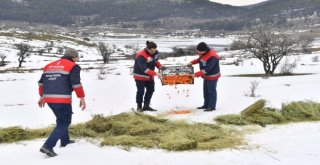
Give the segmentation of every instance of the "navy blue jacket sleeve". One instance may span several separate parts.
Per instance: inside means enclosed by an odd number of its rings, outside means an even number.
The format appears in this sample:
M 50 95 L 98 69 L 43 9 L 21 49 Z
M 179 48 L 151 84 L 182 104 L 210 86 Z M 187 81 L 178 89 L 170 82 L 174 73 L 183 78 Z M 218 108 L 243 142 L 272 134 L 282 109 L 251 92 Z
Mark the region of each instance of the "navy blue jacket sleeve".
M 76 85 L 81 84 L 80 73 L 81 69 L 79 65 L 75 65 L 71 71 L 70 73 L 69 80 L 70 78 L 70 82 L 72 86 Z
M 147 64 L 145 58 L 142 56 L 141 56 L 136 59 L 137 61 L 138 67 L 139 67 L 141 71 L 146 72 L 148 68 L 147 69 Z
M 217 63 L 218 61 L 219 60 L 214 57 L 212 57 L 207 61 L 207 65 L 204 69 L 206 73 L 211 72 L 209 71 L 213 71 L 212 70 Z
M 76 93 L 79 98 L 85 97 L 85 96 L 81 82 L 80 73 L 81 69 L 79 65 L 75 65 L 71 71 L 70 74 L 69 79 L 73 89 L 74 89 Z

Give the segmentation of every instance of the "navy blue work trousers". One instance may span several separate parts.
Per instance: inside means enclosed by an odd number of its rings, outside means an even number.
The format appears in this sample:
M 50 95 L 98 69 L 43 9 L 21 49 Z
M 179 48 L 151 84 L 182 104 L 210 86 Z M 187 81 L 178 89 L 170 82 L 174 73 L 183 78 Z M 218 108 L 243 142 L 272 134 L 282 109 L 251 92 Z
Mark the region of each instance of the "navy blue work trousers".
M 204 105 L 205 107 L 209 107 L 214 109 L 216 108 L 217 98 L 217 92 L 216 87 L 217 89 L 217 84 L 218 80 L 204 80 L 203 85 L 203 89 Z
M 45 140 L 44 146 L 48 148 L 48 149 L 52 149 L 54 148 L 58 140 L 60 140 L 62 146 L 68 143 L 70 139 L 69 136 L 69 127 L 71 123 L 72 117 L 72 106 L 71 104 L 53 103 L 48 103 L 48 105 L 52 110 L 54 114 L 56 117 L 56 126 L 46 141 Z
M 142 102 L 146 103 L 150 103 L 153 93 L 155 90 L 155 84 L 154 80 L 150 81 L 147 81 L 135 80 L 136 82 L 137 91 L 136 96 L 136 103 L 141 106 Z M 146 88 L 146 93 L 145 91 Z M 144 100 L 143 98 L 144 96 Z

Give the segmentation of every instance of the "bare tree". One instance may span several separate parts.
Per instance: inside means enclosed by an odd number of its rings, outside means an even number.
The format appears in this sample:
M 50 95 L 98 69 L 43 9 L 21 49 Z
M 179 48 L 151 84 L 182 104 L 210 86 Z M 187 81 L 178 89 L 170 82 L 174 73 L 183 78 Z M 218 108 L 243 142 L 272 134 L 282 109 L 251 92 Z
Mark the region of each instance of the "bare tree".
M 64 50 L 64 48 L 62 47 L 58 47 L 57 53 L 61 55 L 62 55 L 62 54 Z
M 319 56 L 314 56 L 313 58 L 312 56 L 312 60 L 311 58 L 312 62 L 319 62 Z
M 283 57 L 288 56 L 292 49 L 290 48 L 292 47 L 294 43 L 287 35 L 282 32 L 274 33 L 276 32 L 271 31 L 271 29 L 267 27 L 260 27 L 255 30 L 255 31 L 251 33 L 247 40 L 246 46 L 245 50 L 251 53 L 254 57 L 258 59 L 263 63 L 263 67 L 266 75 L 272 75 Z
M 310 45 L 314 39 L 315 37 L 311 34 L 302 34 L 298 36 L 298 40 L 301 46 L 302 52 L 303 53 L 310 53 L 312 52 L 309 46 L 310 46 Z
M 280 66 L 280 74 L 287 75 L 288 75 L 292 74 L 293 70 L 297 68 L 297 63 L 299 59 L 297 58 L 296 58 L 292 61 L 290 62 L 288 58 L 286 58 L 284 63 Z
M 7 56 L 3 54 L 0 54 L 1 63 L 0 66 L 4 66 L 5 65 L 5 61 L 4 60 Z
M 251 84 L 250 89 L 246 94 L 245 92 L 245 96 L 253 97 L 257 97 L 256 91 L 259 85 L 259 82 L 255 80 L 253 81 L 251 81 L 250 84 Z
M 44 49 L 40 49 L 38 52 L 40 56 L 43 55 L 44 51 Z
M 22 44 L 15 44 L 16 48 L 20 51 L 17 54 L 19 58 L 18 57 L 19 65 L 18 67 L 20 68 L 25 59 L 26 58 L 30 56 L 30 53 L 27 52 L 30 51 L 31 47 L 30 45 L 21 43 Z
M 97 75 L 98 75 L 98 80 L 104 80 L 106 77 L 107 71 L 106 73 L 105 66 L 104 65 L 106 64 L 102 64 L 98 66 L 99 71 Z
M 135 58 L 136 52 L 137 54 L 140 49 L 139 46 L 139 42 L 137 42 L 132 48 L 133 58 Z
M 108 45 L 103 44 L 105 43 L 99 42 L 98 46 L 98 50 L 103 58 L 103 62 L 105 63 L 109 63 L 110 55 L 115 51 L 107 44 Z
M 234 40 L 231 44 L 230 46 L 230 50 L 240 50 L 245 48 L 246 47 L 245 43 L 240 40 Z

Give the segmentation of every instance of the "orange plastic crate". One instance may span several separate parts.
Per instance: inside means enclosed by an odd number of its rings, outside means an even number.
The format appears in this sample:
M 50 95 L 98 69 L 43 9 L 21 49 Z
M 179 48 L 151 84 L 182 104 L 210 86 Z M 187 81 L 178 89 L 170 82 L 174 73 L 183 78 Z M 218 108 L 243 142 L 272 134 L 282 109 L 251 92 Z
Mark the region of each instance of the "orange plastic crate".
M 161 71 L 162 77 L 161 79 L 162 85 L 167 85 L 184 84 L 194 84 L 194 80 L 192 76 L 190 75 L 194 73 L 193 67 L 183 66 L 167 66 L 166 69 L 167 70 Z

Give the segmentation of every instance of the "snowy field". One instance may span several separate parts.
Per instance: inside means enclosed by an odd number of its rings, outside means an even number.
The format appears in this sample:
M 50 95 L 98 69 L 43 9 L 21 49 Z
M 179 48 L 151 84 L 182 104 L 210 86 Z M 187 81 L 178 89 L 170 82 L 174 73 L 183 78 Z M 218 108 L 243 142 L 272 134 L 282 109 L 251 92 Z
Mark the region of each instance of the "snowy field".
M 99 147 L 96 142 L 89 141 L 85 139 L 76 139 L 77 143 L 64 148 L 55 147 L 58 157 L 48 158 L 38 151 L 45 139 L 40 139 L 32 141 L 26 141 L 9 144 L 0 144 L 0 161 L 16 165 L 31 162 L 35 165 L 46 164 L 81 164 L 89 162 L 93 165 L 112 164 L 221 164 L 310 164 L 318 164 L 320 160 L 320 121 L 312 123 L 300 123 L 277 126 L 268 126 L 253 134 L 246 136 L 247 145 L 241 146 L 237 149 L 227 149 L 216 151 L 195 151 L 173 152 L 155 149 L 149 150 L 137 148 L 133 148 L 129 151 L 121 149 L 121 147 Z M 254 59 L 246 60 L 238 66 L 232 65 L 221 65 L 222 76 L 218 83 L 218 97 L 217 110 L 213 112 L 204 112 L 195 108 L 203 104 L 202 91 L 202 78 L 196 79 L 194 85 L 162 86 L 159 79 L 155 80 L 156 89 L 152 99 L 151 106 L 159 111 L 146 113 L 154 115 L 161 115 L 173 120 L 183 119 L 192 122 L 200 122 L 213 123 L 214 117 L 225 114 L 238 114 L 245 108 L 259 99 L 266 99 L 271 107 L 280 108 L 282 103 L 309 100 L 320 102 L 318 87 L 320 83 L 320 62 L 312 62 L 312 57 L 320 55 L 316 53 L 291 57 L 298 59 L 298 66 L 293 73 L 313 73 L 309 75 L 262 78 L 232 77 L 231 75 L 243 74 L 264 73 L 260 62 Z M 90 61 L 78 63 L 84 69 L 81 73 L 82 81 L 86 95 L 87 110 L 81 111 L 78 107 L 78 101 L 74 94 L 73 103 L 73 124 L 88 121 L 94 114 L 112 115 L 124 112 L 130 112 L 136 107 L 135 100 L 136 86 L 131 74 L 134 60 L 125 60 L 113 61 L 109 64 L 105 65 L 107 74 L 102 76 L 106 79 L 98 80 L 99 69 L 84 70 L 85 68 L 101 66 L 101 61 L 95 62 L 99 57 L 96 49 L 77 45 L 63 41 L 56 44 L 69 46 L 79 49 L 83 61 Z M 0 74 L 0 127 L 20 126 L 26 128 L 41 128 L 49 126 L 55 123 L 55 117 L 47 106 L 43 109 L 37 108 L 38 94 L 37 82 L 41 75 L 40 69 L 30 72 L 18 73 L 8 72 Z M 229 45 L 232 39 L 183 39 L 159 39 L 158 50 L 164 52 L 175 46 L 183 46 L 196 45 L 199 41 L 204 41 L 212 45 Z M 8 52 L 7 60 L 12 62 L 0 70 L 16 67 L 18 64 L 12 44 L 23 40 L 4 37 L 0 37 L 0 52 Z M 43 55 L 45 56 L 33 55 L 23 63 L 23 69 L 39 69 L 51 61 L 59 58 Z M 176 58 L 169 58 L 160 61 L 163 65 L 186 64 L 197 56 L 188 56 Z M 255 98 L 244 96 L 249 90 L 251 81 L 260 82 L 256 93 L 260 96 Z M 118 42 L 120 47 L 138 42 L 140 47 L 145 43 L 145 39 L 114 40 L 114 44 Z M 194 111 L 190 114 L 180 115 L 169 115 L 168 112 L 177 109 L 189 109 Z M 37 41 L 32 41 L 27 43 L 33 46 L 44 46 L 45 42 Z M 220 52 L 219 55 L 230 56 L 229 52 Z M 157 43 L 158 39 L 150 39 Z M 194 70 L 199 70 L 197 65 Z

